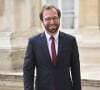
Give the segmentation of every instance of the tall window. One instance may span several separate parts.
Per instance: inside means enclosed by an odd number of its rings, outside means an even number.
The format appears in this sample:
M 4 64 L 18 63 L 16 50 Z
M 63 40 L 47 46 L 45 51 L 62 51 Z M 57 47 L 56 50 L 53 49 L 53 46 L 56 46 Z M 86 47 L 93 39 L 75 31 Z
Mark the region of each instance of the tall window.
M 62 14 L 60 15 L 62 15 L 61 18 L 61 22 L 60 29 L 65 30 L 74 30 L 78 28 L 78 0 L 42 0 L 41 4 L 42 2 L 42 5 L 47 4 L 52 4 L 56 6 L 60 9 Z

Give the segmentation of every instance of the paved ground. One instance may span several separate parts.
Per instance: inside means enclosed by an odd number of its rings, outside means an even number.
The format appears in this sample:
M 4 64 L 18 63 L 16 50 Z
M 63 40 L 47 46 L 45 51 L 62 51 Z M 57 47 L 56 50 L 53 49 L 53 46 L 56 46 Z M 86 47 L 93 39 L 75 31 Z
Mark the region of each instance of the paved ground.
M 81 75 L 82 79 L 88 80 L 90 82 L 86 83 L 85 84 L 82 88 L 82 90 L 100 90 L 100 64 L 89 64 L 85 65 L 87 64 L 82 64 L 81 67 Z
M 94 87 L 90 86 L 92 87 L 88 86 L 85 86 L 81 89 L 84 90 L 100 90 L 100 87 Z
M 89 64 L 85 65 L 87 64 L 82 64 L 81 67 L 81 73 L 82 79 L 95 80 L 99 80 L 100 82 L 100 64 Z

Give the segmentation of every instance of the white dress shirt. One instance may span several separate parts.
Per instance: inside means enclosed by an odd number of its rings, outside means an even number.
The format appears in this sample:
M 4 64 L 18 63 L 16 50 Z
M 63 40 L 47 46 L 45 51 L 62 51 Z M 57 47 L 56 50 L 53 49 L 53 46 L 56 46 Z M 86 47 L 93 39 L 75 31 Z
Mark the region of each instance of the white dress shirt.
M 45 30 L 45 33 L 47 41 L 49 52 L 51 57 L 52 57 L 51 48 L 51 41 L 53 41 L 49 38 L 51 37 Z M 53 36 L 55 39 L 55 43 L 56 55 L 58 54 L 58 41 L 59 31 Z

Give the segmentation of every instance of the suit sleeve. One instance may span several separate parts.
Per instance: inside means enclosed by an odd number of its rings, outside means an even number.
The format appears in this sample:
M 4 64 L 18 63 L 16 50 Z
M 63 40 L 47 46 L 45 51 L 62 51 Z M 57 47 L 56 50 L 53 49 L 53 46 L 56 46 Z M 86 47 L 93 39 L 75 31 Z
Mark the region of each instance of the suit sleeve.
M 33 87 L 34 83 L 34 74 L 35 64 L 35 60 L 33 46 L 31 41 L 29 38 L 29 40 L 26 51 L 24 60 L 23 71 L 24 87 L 24 90 L 34 90 L 34 85 Z
M 72 48 L 71 62 L 71 70 L 72 78 L 73 86 L 73 90 L 81 90 L 81 78 L 80 71 L 80 67 L 79 54 L 77 45 L 76 40 L 74 37 Z

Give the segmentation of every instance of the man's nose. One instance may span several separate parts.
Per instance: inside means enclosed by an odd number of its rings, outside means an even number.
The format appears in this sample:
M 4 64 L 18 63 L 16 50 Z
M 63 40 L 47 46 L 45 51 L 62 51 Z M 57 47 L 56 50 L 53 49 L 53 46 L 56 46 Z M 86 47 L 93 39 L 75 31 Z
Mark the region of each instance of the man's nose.
M 51 18 L 49 23 L 52 24 L 54 23 L 54 20 L 52 19 Z

